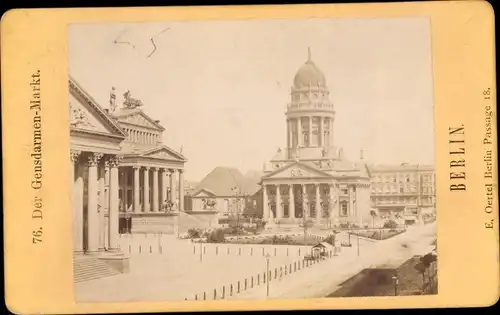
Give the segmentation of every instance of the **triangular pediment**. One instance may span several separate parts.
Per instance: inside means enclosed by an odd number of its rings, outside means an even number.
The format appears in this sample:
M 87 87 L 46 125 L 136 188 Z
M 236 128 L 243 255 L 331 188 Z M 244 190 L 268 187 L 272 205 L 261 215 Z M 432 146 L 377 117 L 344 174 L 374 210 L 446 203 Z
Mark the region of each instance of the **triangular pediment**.
M 114 136 L 122 137 L 126 136 L 124 132 L 113 119 L 106 112 L 103 108 L 92 99 L 88 93 L 87 93 L 72 80 L 70 80 L 69 87 L 69 122 L 71 130 L 76 131 L 82 131 L 100 134 L 106 134 Z
M 125 123 L 137 126 L 154 129 L 161 131 L 165 129 L 164 128 L 151 118 L 147 115 L 141 110 L 137 110 L 133 112 L 126 115 L 120 116 L 118 116 L 118 121 L 121 123 Z
M 263 177 L 267 179 L 290 178 L 320 178 L 331 177 L 331 175 L 323 171 L 314 168 L 314 167 L 299 162 L 295 162 L 276 170 L 269 174 Z
M 208 189 L 207 189 L 204 188 L 199 190 L 192 195 L 194 197 L 216 197 L 215 193 L 214 193 Z
M 145 157 L 160 158 L 158 159 L 172 160 L 185 162 L 186 158 L 181 154 L 166 146 L 161 146 L 148 151 L 141 154 L 141 155 Z

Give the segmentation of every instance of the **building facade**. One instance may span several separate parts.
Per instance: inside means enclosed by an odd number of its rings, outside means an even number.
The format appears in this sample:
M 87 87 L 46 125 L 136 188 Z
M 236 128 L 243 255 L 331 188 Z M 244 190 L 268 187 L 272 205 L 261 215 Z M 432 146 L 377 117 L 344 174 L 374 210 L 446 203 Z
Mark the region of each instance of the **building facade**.
M 265 173 L 261 180 L 263 200 L 263 218 L 269 222 L 289 223 L 296 224 L 308 218 L 318 224 L 324 223 L 333 225 L 344 224 L 366 225 L 370 220 L 370 174 L 361 154 L 359 161 L 350 161 L 344 158 L 343 149 L 337 149 L 334 144 L 333 129 L 335 118 L 335 106 L 330 100 L 330 92 L 326 84 L 325 76 L 312 60 L 310 49 L 308 59 L 295 75 L 291 89 L 291 102 L 287 105 L 286 118 L 287 143 L 285 149 L 279 149 L 270 162 L 265 164 Z
M 70 167 L 72 194 L 74 250 L 79 253 L 118 253 L 118 233 L 126 231 L 149 232 L 158 231 L 174 233 L 176 213 L 183 210 L 183 174 L 185 157 L 163 144 L 161 140 L 164 129 L 158 122 L 153 120 L 140 109 L 141 102 L 132 98 L 129 92 L 125 93 L 125 100 L 120 108 L 117 103 L 113 88 L 108 109 L 99 105 L 72 77 L 69 81 L 70 135 L 71 142 Z M 166 200 L 172 205 L 169 209 L 175 211 L 164 211 Z
M 423 216 L 431 216 L 435 214 L 435 170 L 433 166 L 427 165 L 420 165 L 404 163 L 400 165 L 384 165 L 370 166 L 370 170 L 372 175 L 371 190 L 371 199 L 373 208 L 377 209 L 378 215 L 381 219 L 387 219 L 391 218 L 402 221 L 406 224 L 412 224 L 422 221 Z
M 245 176 L 235 168 L 223 167 L 217 167 L 209 173 L 197 186 L 190 197 L 192 206 L 193 213 L 200 214 L 207 214 L 211 212 L 217 215 L 217 217 L 227 217 L 231 216 L 257 214 L 261 208 L 261 199 L 258 194 L 260 189 L 259 182 L 252 177 Z

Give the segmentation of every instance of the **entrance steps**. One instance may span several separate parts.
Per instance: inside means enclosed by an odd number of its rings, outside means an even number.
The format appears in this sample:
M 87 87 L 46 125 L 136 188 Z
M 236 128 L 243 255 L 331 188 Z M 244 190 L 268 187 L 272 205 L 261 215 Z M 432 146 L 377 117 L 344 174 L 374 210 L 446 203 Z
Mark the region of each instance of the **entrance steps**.
M 113 276 L 121 274 L 118 270 L 112 268 L 105 262 L 94 256 L 89 256 L 81 254 L 76 254 L 73 259 L 74 281 L 75 283 L 97 279 L 105 277 Z

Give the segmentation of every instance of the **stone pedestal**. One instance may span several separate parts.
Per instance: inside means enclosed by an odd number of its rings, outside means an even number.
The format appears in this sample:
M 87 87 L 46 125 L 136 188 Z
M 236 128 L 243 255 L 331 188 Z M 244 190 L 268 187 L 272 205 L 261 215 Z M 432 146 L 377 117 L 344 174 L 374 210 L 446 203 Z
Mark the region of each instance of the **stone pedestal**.
M 120 252 L 118 253 L 107 253 L 98 258 L 103 261 L 107 264 L 112 268 L 122 273 L 128 273 L 129 271 L 129 257 Z

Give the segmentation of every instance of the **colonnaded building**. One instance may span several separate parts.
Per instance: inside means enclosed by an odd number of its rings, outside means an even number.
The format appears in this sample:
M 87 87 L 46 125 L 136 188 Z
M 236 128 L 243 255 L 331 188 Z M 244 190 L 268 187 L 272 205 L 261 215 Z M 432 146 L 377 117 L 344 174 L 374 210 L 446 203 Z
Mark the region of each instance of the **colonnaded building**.
M 371 223 L 370 208 L 370 174 L 361 152 L 360 161 L 350 161 L 344 158 L 342 149 L 336 149 L 333 138 L 333 127 L 335 119 L 335 106 L 330 100 L 330 92 L 326 84 L 326 77 L 313 61 L 309 50 L 308 59 L 295 75 L 291 89 L 291 101 L 288 105 L 286 113 L 287 133 L 286 149 L 280 149 L 267 165 L 261 181 L 263 198 L 263 218 L 268 221 L 294 224 L 306 219 L 325 224 L 331 223 L 332 225 L 347 224 L 365 225 Z
M 117 104 L 114 87 L 110 95 L 109 109 L 102 107 L 71 77 L 69 83 L 70 134 L 71 140 L 71 160 L 70 169 L 72 192 L 74 247 L 75 252 L 91 254 L 108 253 L 118 253 L 118 239 L 120 231 L 176 233 L 178 213 L 184 209 L 183 171 L 186 157 L 162 143 L 164 127 L 144 113 L 141 108 L 142 102 L 131 97 L 130 92 L 126 91 L 122 105 Z M 119 260 L 116 255 L 109 255 L 110 260 Z

